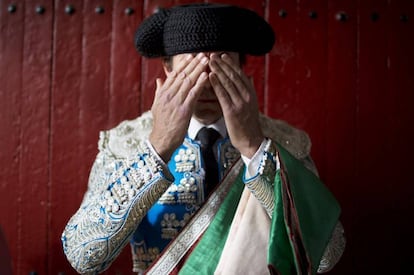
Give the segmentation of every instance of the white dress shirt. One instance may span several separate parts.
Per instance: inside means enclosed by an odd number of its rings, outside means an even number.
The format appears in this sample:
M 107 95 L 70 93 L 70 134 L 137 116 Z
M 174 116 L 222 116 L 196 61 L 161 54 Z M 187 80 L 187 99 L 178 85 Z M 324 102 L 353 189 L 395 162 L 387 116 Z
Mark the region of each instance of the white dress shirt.
M 227 129 L 225 124 L 224 117 L 222 117 L 214 123 L 209 125 L 204 125 L 194 118 L 191 118 L 188 130 L 188 135 L 191 139 L 195 139 L 198 132 L 202 127 L 212 128 L 219 132 L 222 137 L 227 137 Z M 259 148 L 251 159 L 245 156 L 241 155 L 243 161 L 247 167 L 245 177 L 247 180 L 257 175 L 258 170 L 264 150 L 265 140 L 263 140 Z

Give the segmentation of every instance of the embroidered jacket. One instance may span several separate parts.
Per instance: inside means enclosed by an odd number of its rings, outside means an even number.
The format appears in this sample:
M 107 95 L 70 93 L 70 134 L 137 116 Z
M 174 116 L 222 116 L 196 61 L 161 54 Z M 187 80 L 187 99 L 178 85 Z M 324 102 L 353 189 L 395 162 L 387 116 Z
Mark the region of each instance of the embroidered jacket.
M 101 272 L 108 268 L 127 243 L 131 242 L 134 266 L 134 271 L 139 272 L 145 270 L 161 251 L 177 234 L 206 199 L 204 187 L 204 170 L 198 143 L 187 137 L 181 146 L 176 150 L 167 166 L 157 156 L 146 141 L 152 128 L 152 114 L 148 112 L 134 120 L 123 122 L 112 130 L 101 132 L 99 143 L 99 152 L 91 170 L 87 191 L 79 209 L 68 223 L 62 235 L 62 241 L 65 254 L 72 265 L 78 272 L 84 274 Z M 268 139 L 257 175 L 244 181 L 246 185 L 270 215 L 274 207 L 274 193 L 271 182 L 278 166 L 274 147 L 271 143 L 278 142 L 316 174 L 316 170 L 309 156 L 311 144 L 307 134 L 290 126 L 284 122 L 262 116 L 260 121 L 264 134 Z M 342 226 L 338 223 L 319 266 L 319 273 L 332 269 L 342 254 L 345 243 Z M 224 138 L 217 143 L 220 176 L 224 175 L 241 154 L 230 144 L 229 138 Z

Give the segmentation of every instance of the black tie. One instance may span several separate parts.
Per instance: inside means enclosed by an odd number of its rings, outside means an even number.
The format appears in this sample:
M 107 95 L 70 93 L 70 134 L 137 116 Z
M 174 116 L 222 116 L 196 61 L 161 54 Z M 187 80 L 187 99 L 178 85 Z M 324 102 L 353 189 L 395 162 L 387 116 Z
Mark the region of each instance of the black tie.
M 203 159 L 204 159 L 206 176 L 205 174 L 206 193 L 209 194 L 218 182 L 219 179 L 218 174 L 218 166 L 217 162 L 215 158 L 213 149 L 215 143 L 220 136 L 218 132 L 212 128 L 203 127 L 199 131 L 196 137 L 196 140 L 199 140 L 201 144 L 201 151 Z

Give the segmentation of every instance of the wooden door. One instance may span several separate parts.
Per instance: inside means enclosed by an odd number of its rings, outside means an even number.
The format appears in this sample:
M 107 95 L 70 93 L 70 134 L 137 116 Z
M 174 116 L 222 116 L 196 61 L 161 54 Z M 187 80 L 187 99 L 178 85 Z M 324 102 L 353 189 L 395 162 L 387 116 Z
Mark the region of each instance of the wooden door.
M 313 140 L 312 154 L 322 178 L 338 199 L 343 209 L 342 219 L 348 242 L 344 257 L 331 274 L 405 274 L 414 257 L 411 218 L 414 191 L 411 173 L 414 133 L 414 70 L 414 2 L 407 0 L 320 0 L 308 1 L 275 0 L 263 1 L 232 0 L 226 2 L 253 9 L 268 20 L 276 32 L 277 43 L 268 56 L 248 58 L 247 73 L 254 76 L 261 110 L 269 116 L 282 119 L 307 131 Z M 6 1 L 0 2 L 0 224 L 6 236 L 15 274 L 74 274 L 61 251 L 60 235 L 68 219 L 78 208 L 86 187 L 89 170 L 97 152 L 97 143 L 100 130 L 112 128 L 124 119 L 132 119 L 150 108 L 154 91 L 155 78 L 163 75 L 159 60 L 142 60 L 133 47 L 134 32 L 139 22 L 159 8 L 193 1 L 72 0 Z M 105 274 L 131 274 L 131 263 L 129 249 L 127 248 Z

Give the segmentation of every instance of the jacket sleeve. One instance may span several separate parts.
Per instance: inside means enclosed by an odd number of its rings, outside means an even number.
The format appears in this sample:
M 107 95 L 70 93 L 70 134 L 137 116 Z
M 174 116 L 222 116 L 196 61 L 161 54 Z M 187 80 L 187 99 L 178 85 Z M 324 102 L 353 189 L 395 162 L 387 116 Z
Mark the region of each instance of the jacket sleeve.
M 256 175 L 249 179 L 244 179 L 246 186 L 262 205 L 271 219 L 275 204 L 274 179 L 276 172 L 280 167 L 280 163 L 279 162 L 275 144 L 270 138 L 266 142 L 264 149 L 262 153 L 262 158 L 258 169 Z M 344 231 L 341 223 L 339 221 L 333 232 L 330 240 L 326 248 L 323 256 L 319 264 L 318 273 L 323 273 L 332 269 L 333 267 L 339 260 L 342 255 L 345 248 L 345 242 Z M 304 166 L 305 166 L 310 170 L 317 175 L 317 171 L 312 160 L 308 156 L 302 160 Z
M 174 179 L 165 165 L 151 149 L 147 142 L 141 141 L 137 146 L 137 150 L 132 157 L 123 159 L 116 158 L 104 151 L 99 152 L 91 170 L 88 184 L 88 188 L 80 207 L 67 224 L 62 235 L 63 250 L 72 266 L 81 274 L 94 274 L 99 273 L 107 269 L 128 242 L 131 236 L 148 210 L 168 188 Z

